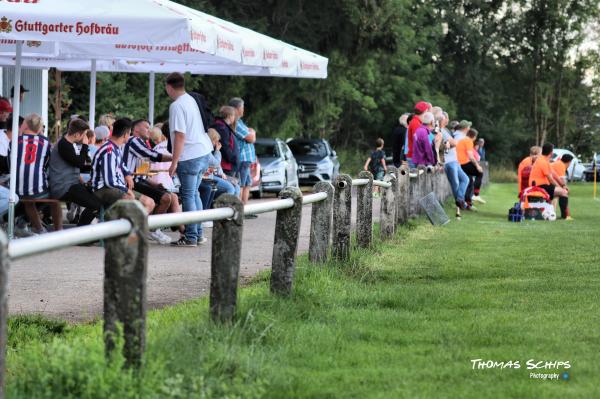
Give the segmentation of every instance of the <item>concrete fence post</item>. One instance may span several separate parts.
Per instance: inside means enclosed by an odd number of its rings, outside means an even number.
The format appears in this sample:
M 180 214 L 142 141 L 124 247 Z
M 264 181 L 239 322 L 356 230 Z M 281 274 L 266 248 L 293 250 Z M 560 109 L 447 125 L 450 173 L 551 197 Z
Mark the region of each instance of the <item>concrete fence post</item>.
M 126 367 L 137 367 L 141 366 L 145 343 L 146 305 L 146 290 L 148 247 L 147 237 L 148 233 L 147 213 L 139 201 L 119 201 L 106 212 L 106 220 L 128 219 L 134 226 L 128 235 L 106 240 L 105 245 L 104 309 L 104 336 L 106 353 L 109 358 L 115 348 L 117 338 L 120 329 L 117 323 L 121 323 L 124 340 L 123 352 Z
M 211 319 L 216 322 L 227 323 L 234 321 L 237 302 L 237 292 L 241 259 L 244 213 L 243 205 L 239 198 L 232 195 L 225 194 L 218 197 L 212 208 L 222 208 L 226 207 L 234 209 L 234 215 L 231 219 L 214 221 L 212 237 L 210 294 L 209 304 Z
M 328 257 L 331 233 L 332 211 L 334 189 L 331 183 L 327 182 L 318 182 L 313 189 L 313 193 L 323 192 L 327 193 L 327 199 L 312 204 L 311 225 L 310 231 L 309 258 L 310 262 L 315 263 L 325 262 Z
M 420 195 L 419 191 L 420 185 L 420 177 L 418 169 L 413 169 L 409 172 L 415 174 L 415 177 L 409 177 L 409 197 L 408 201 L 409 217 L 413 218 L 417 216 L 417 206 L 416 208 L 417 199 Z
M 363 248 L 367 248 L 371 246 L 372 242 L 373 196 L 373 176 L 371 172 L 365 171 L 361 171 L 358 176 L 359 179 L 368 179 L 369 183 L 362 186 L 357 186 L 357 242 L 359 247 Z
M 289 187 L 280 192 L 279 197 L 283 199 L 290 198 L 294 200 L 294 207 L 277 211 L 274 244 L 272 262 L 271 285 L 271 292 L 277 294 L 287 296 L 291 295 L 295 268 L 295 262 L 300 231 L 302 211 L 302 194 L 299 188 L 293 187 Z
M 7 324 L 8 314 L 8 276 L 10 265 L 8 253 L 8 238 L 5 232 L 0 229 L 0 399 L 4 399 L 5 395 L 6 356 L 8 336 Z
M 407 222 L 409 218 L 410 184 L 411 183 L 409 174 L 409 170 L 407 166 L 403 165 L 398 171 L 398 191 L 399 195 L 396 199 L 396 203 L 398 204 L 397 213 L 398 224 L 399 223 L 403 224 Z
M 414 205 L 416 209 L 417 216 L 423 212 L 419 204 L 420 199 L 428 194 L 427 190 L 429 177 L 426 168 L 423 166 L 419 166 L 417 170 L 419 174 L 418 179 L 419 185 L 418 196 L 414 200 Z
M 346 174 L 337 176 L 334 185 L 335 189 L 333 209 L 333 257 L 338 260 L 345 260 L 349 258 L 350 254 L 351 223 L 352 207 L 352 198 L 351 194 L 352 188 L 352 179 L 349 175 Z
M 380 221 L 380 234 L 382 241 L 393 236 L 395 229 L 395 215 L 394 192 L 393 182 L 395 179 L 394 175 L 387 174 L 383 180 L 392 184 L 392 187 L 384 189 L 381 202 Z

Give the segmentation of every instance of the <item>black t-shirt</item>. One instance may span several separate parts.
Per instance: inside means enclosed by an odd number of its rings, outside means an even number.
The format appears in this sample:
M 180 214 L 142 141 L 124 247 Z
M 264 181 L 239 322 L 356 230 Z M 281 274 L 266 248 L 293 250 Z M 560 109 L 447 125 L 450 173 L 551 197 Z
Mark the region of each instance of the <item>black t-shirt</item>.
M 376 173 L 384 169 L 381 161 L 385 159 L 385 152 L 382 150 L 375 150 L 371 155 L 371 159 L 370 168 L 373 173 Z

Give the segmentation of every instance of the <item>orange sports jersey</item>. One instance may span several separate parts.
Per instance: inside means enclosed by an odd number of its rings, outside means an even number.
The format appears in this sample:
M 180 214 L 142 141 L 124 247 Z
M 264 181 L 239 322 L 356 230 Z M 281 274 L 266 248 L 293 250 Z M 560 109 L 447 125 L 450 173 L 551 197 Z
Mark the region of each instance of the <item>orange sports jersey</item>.
M 461 139 L 456 146 L 457 159 L 460 165 L 464 165 L 470 162 L 469 156 L 468 155 L 469 151 L 472 151 L 474 147 L 474 143 L 472 138 L 466 137 Z
M 556 162 L 551 163 L 552 170 L 559 176 L 557 177 L 565 177 L 567 174 L 567 170 L 566 165 L 560 160 L 554 161 Z
M 534 185 L 538 186 L 543 185 L 549 185 L 550 183 L 548 176 L 552 175 L 552 170 L 550 164 L 546 156 L 540 156 L 536 161 L 533 166 L 530 176 L 529 181 L 530 186 Z
M 522 180 L 522 173 L 524 169 L 532 165 L 533 161 L 531 156 L 528 156 L 521 161 L 518 166 L 518 176 L 519 192 L 521 192 L 528 187 L 523 187 Z

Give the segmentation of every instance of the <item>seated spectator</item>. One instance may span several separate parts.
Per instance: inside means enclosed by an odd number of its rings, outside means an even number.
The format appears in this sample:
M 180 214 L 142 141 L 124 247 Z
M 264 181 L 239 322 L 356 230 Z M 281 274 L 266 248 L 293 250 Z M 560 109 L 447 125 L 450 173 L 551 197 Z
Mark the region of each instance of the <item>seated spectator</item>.
M 92 192 L 91 187 L 84 185 L 80 180 L 80 173 L 90 171 L 91 167 L 88 161 L 88 126 L 86 122 L 76 119 L 71 122 L 66 133 L 57 143 L 52 150 L 50 158 L 49 171 L 50 193 L 53 198 L 76 204 L 85 208 L 77 221 L 79 226 L 90 224 L 93 219 L 97 217 L 102 205 L 99 199 Z M 75 149 L 74 144 L 82 145 L 78 154 Z
M 207 131 L 213 145 L 214 150 L 211 154 L 211 160 L 210 164 L 214 166 L 212 170 L 213 177 L 217 184 L 217 191 L 215 195 L 215 199 L 219 197 L 220 195 L 225 193 L 233 195 L 239 196 L 240 190 L 239 186 L 236 184 L 231 182 L 225 173 L 221 166 L 222 162 L 222 156 L 220 151 L 222 146 L 219 133 L 214 129 L 210 129 Z
M 569 154 L 563 154 L 561 158 L 550 164 L 555 175 L 555 179 L 563 185 L 565 188 L 567 184 L 567 171 L 573 159 L 573 156 Z M 561 218 L 569 221 L 574 219 L 570 216 L 570 212 L 568 206 L 568 197 L 562 196 L 558 198 L 558 203 L 561 210 Z
M 215 122 L 209 127 L 217 131 L 220 137 L 222 159 L 221 164 L 224 173 L 228 176 L 233 177 L 237 174 L 239 167 L 239 149 L 235 138 L 236 122 L 236 113 L 235 108 L 228 106 L 223 106 L 219 111 L 219 117 L 215 118 Z
M 1 129 L 0 132 L 0 183 L 8 182 L 9 178 L 10 162 L 9 155 L 8 157 L 12 138 L 12 130 L 13 118 L 11 115 L 6 122 L 6 129 Z M 24 118 L 19 117 L 18 127 L 24 125 Z
M 529 185 L 539 187 L 543 189 L 547 192 L 551 199 L 555 197 L 559 197 L 559 203 L 562 215 L 568 216 L 568 212 L 566 208 L 567 201 L 560 201 L 561 196 L 562 197 L 568 198 L 568 189 L 566 182 L 558 181 L 558 180 L 550 165 L 549 161 L 552 155 L 554 148 L 553 144 L 549 143 L 545 143 L 542 148 L 542 152 L 533 165 L 529 180 Z
M 472 207 L 472 201 L 474 200 L 483 203 L 487 202 L 480 197 L 480 189 L 482 184 L 483 170 L 476 158 L 474 148 L 474 141 L 477 137 L 478 133 L 474 128 L 469 128 L 465 138 L 461 139 L 456 146 L 457 157 L 462 169 L 470 178 L 469 184 L 465 196 L 465 201 L 468 207 Z M 470 126 L 470 122 L 462 120 L 459 125 L 459 130 L 466 126 Z
M 96 153 L 92 162 L 92 173 L 91 182 L 93 190 L 95 196 L 99 198 L 104 207 L 108 208 L 119 200 L 123 199 L 134 200 L 135 196 L 133 192 L 134 183 L 131 173 L 127 168 L 123 162 L 123 156 L 120 148 L 126 144 L 130 137 L 132 124 L 131 120 L 124 118 L 116 121 L 113 126 L 113 133 L 104 145 L 101 146 Z
M 25 118 L 22 128 L 23 132 L 18 141 L 17 156 L 17 179 L 16 192 L 19 197 L 23 199 L 40 199 L 49 197 L 49 189 L 47 171 L 48 164 L 50 157 L 51 145 L 48 139 L 41 134 L 43 130 L 43 122 L 40 116 L 36 114 L 31 114 Z M 26 213 L 32 226 L 32 231 L 37 234 L 47 232 L 42 225 L 38 211 L 34 204 L 26 203 L 25 208 Z
M 412 163 L 417 166 L 427 166 L 436 164 L 435 158 L 433 152 L 433 148 L 429 138 L 430 132 L 433 128 L 434 124 L 434 115 L 430 112 L 425 112 L 420 117 L 421 125 L 415 130 L 412 153 Z
M 132 126 L 133 130 L 133 135 L 127 142 L 124 149 L 124 162 L 128 170 L 135 171 L 137 163 L 141 160 L 146 159 L 153 162 L 160 162 L 172 160 L 172 156 L 167 153 L 160 153 L 149 147 L 150 131 L 150 126 L 148 121 L 141 119 L 133 122 Z M 156 206 L 152 211 L 156 214 L 165 214 L 169 209 L 173 199 L 177 200 L 177 196 L 168 191 L 166 188 L 149 180 L 147 175 L 138 175 L 134 177 L 134 191 L 139 193 L 152 199 Z M 150 232 L 149 238 L 152 240 L 164 245 L 171 243 L 171 239 L 159 229 Z M 153 213 L 150 209 L 148 213 Z
M 537 146 L 532 146 L 530 149 L 530 155 L 521 161 L 518 166 L 518 173 L 519 195 L 524 190 L 529 187 L 529 179 L 532 167 L 538 157 L 541 153 L 541 147 Z
M 111 133 L 112 135 L 113 128 L 114 122 L 115 124 L 115 119 L 113 115 L 111 113 L 107 114 L 104 114 L 100 116 L 98 122 L 98 126 L 106 126 L 109 130 L 109 137 Z

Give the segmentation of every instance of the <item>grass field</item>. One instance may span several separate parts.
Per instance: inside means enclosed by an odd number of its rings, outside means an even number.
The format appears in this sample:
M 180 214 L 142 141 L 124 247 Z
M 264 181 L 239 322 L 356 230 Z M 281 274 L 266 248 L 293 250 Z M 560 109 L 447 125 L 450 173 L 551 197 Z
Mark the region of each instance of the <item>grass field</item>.
M 507 210 L 514 202 L 513 185 L 495 184 L 483 192 L 489 204 L 442 228 L 432 228 L 421 219 L 401 230 L 393 242 L 378 243 L 375 250 L 354 253 L 350 264 L 313 268 L 301 256 L 292 299 L 277 299 L 268 293 L 268 274 L 260 274 L 252 285 L 240 291 L 238 322 L 232 327 L 218 327 L 207 321 L 207 300 L 196 300 L 149 314 L 146 364 L 137 376 L 120 370 L 119 358 L 110 366 L 104 363 L 100 323 L 74 326 L 32 317 L 10 320 L 8 397 L 29 398 L 126 398 L 130 397 L 169 398 L 531 398 L 600 397 L 598 370 L 600 359 L 600 259 L 599 244 L 600 202 L 591 200 L 591 185 L 574 186 L 571 208 L 575 222 L 533 222 L 518 224 L 506 223 Z M 550 381 L 530 378 L 530 373 L 561 373 L 564 368 L 527 370 L 527 360 L 569 362 L 569 380 Z M 473 369 L 472 359 L 519 362 L 520 368 Z

